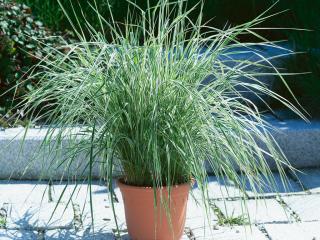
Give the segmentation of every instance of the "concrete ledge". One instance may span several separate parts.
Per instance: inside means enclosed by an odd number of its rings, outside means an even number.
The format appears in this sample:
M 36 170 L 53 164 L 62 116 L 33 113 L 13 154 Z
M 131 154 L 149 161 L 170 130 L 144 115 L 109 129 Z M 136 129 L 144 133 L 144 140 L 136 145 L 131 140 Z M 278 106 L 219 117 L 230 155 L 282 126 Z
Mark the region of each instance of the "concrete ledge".
M 67 142 L 63 143 L 62 151 L 51 157 L 44 149 L 40 154 L 36 154 L 46 134 L 46 129 L 30 129 L 25 137 L 23 146 L 22 143 L 24 132 L 24 128 L 15 128 L 0 131 L 0 179 L 12 178 L 17 179 L 48 179 L 50 176 L 55 179 L 78 176 L 84 167 L 84 156 L 79 156 L 77 160 L 72 164 L 70 173 L 66 173 L 64 167 L 60 167 L 53 161 L 54 157 L 62 160 L 67 153 Z M 320 166 L 320 121 L 315 121 L 311 123 L 307 123 L 302 120 L 291 119 L 293 120 L 280 121 L 269 115 L 266 120 L 277 130 L 273 132 L 274 139 L 276 139 L 288 159 L 294 167 L 299 168 Z M 99 169 L 96 165 L 93 172 L 94 177 L 99 177 Z M 276 165 L 272 164 L 272 159 L 269 159 L 270 167 L 274 169 Z
M 80 177 L 86 174 L 86 170 L 83 174 L 86 163 L 85 156 L 80 154 L 74 162 L 73 160 L 68 172 L 66 170 L 66 164 L 59 166 L 68 156 L 68 149 L 69 141 L 65 140 L 59 144 L 59 149 L 52 154 L 49 154 L 49 148 L 41 148 L 41 144 L 45 138 L 47 133 L 47 128 L 39 128 L 29 129 L 26 135 L 24 128 L 13 128 L 0 131 L 0 179 L 6 179 L 10 178 L 15 179 L 27 179 L 31 180 L 36 179 L 47 179 L 52 178 L 57 180 L 62 178 L 64 179 L 69 178 Z M 94 177 L 99 177 L 99 167 L 95 165 L 93 173 Z
M 312 122 L 308 123 L 300 119 L 290 119 L 282 121 L 278 120 L 274 117 L 268 115 L 267 120 L 276 130 L 272 133 L 274 137 L 285 154 L 292 165 L 297 168 L 312 167 L 320 167 L 320 120 L 313 120 Z

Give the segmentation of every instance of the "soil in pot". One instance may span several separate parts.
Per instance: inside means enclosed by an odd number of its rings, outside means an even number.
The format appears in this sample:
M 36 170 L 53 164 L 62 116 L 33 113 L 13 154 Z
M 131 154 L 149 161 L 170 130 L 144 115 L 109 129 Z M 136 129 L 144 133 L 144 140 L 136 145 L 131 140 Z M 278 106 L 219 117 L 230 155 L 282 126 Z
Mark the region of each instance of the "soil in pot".
M 127 185 L 118 180 L 118 185 L 122 194 L 124 204 L 127 227 L 130 239 L 135 240 L 178 240 L 182 237 L 185 225 L 187 204 L 189 192 L 191 186 L 190 183 L 175 186 L 171 187 L 171 192 L 170 201 L 168 201 L 168 188 L 157 189 L 157 206 L 154 205 L 154 192 L 153 188 L 139 187 Z M 166 211 L 164 204 L 161 204 L 161 195 L 169 207 Z M 170 213 L 170 218 L 167 217 L 168 209 Z

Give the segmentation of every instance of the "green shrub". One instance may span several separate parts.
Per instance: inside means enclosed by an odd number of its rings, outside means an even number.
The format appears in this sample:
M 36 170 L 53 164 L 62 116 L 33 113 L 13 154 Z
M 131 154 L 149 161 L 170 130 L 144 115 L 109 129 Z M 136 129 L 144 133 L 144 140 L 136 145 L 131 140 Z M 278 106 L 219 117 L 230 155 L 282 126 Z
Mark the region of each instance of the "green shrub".
M 126 8 L 126 1 L 104 0 L 87 0 L 83 1 L 73 0 L 60 0 L 60 2 L 63 7 L 73 23 L 77 23 L 77 18 L 81 25 L 85 24 L 85 19 L 96 28 L 100 28 L 100 24 L 97 15 L 91 6 L 95 6 L 95 1 L 101 15 L 105 17 L 109 16 L 109 12 L 108 2 L 116 16 L 120 15 Z M 31 7 L 37 17 L 43 21 L 46 25 L 55 30 L 59 30 L 72 29 L 69 20 L 60 6 L 58 0 L 18 0 L 18 2 L 26 4 Z
M 0 125 L 4 126 L 12 124 L 9 122 L 4 123 L 3 118 L 9 119 L 11 114 L 15 114 L 8 111 L 13 108 L 19 101 L 20 97 L 33 88 L 37 80 L 28 78 L 29 72 L 32 66 L 37 63 L 44 56 L 46 51 L 50 48 L 62 44 L 63 40 L 61 37 L 53 37 L 51 32 L 43 26 L 42 22 L 38 21 L 32 16 L 30 8 L 22 4 L 16 4 L 0 0 L 0 86 L 0 118 L 2 118 Z M 28 79 L 27 82 L 23 80 Z

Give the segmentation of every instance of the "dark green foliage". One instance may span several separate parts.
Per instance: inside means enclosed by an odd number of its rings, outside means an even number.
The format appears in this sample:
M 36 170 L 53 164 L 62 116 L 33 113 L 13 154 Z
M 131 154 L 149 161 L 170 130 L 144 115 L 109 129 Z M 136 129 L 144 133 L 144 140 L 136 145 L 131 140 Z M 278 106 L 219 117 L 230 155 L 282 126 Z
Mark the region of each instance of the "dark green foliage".
M 320 7 L 320 1 L 313 1 L 309 0 L 305 1 L 297 0 L 292 0 L 289 6 L 292 9 L 289 21 L 290 26 L 296 25 L 296 27 L 308 29 L 313 31 L 288 31 L 287 33 L 288 37 L 294 45 L 294 50 L 303 52 L 303 53 L 295 57 L 288 67 L 290 71 L 310 72 L 310 74 L 298 76 L 293 78 L 288 82 L 300 100 L 302 104 L 310 114 L 312 118 L 315 117 L 320 118 L 320 23 L 319 19 Z M 280 6 L 284 6 L 283 2 Z
M 77 0 L 18 0 L 18 2 L 24 3 L 31 7 L 35 15 L 41 19 L 45 24 L 53 29 L 58 30 L 73 29 L 68 19 L 61 7 L 65 10 L 71 21 L 77 25 L 77 19 L 81 25 L 85 24 L 85 18 L 94 28 L 100 28 L 100 23 L 95 10 L 92 8 L 97 8 L 100 14 L 106 19 L 110 19 L 110 9 L 115 20 L 122 22 L 127 18 L 128 8 L 133 9 L 128 0 L 85 0 L 81 1 Z M 256 0 L 242 0 L 238 1 L 230 0 L 204 0 L 204 7 L 202 12 L 203 16 L 203 21 L 209 21 L 212 26 L 224 27 L 226 25 L 236 25 L 247 21 L 255 17 L 273 4 L 275 0 L 254 1 Z M 148 6 L 153 7 L 160 1 L 158 0 L 147 0 L 141 1 L 134 1 L 141 9 L 146 10 Z M 201 1 L 197 0 L 188 0 L 187 3 L 188 8 L 194 7 L 195 5 L 199 5 Z M 196 11 L 189 16 L 195 21 L 198 18 L 199 11 Z M 275 10 L 285 9 L 278 6 Z
M 57 37 L 49 37 L 53 34 L 43 26 L 42 22 L 36 20 L 31 14 L 31 9 L 25 5 L 10 3 L 3 0 L 0 0 L 0 86 L 0 126 L 5 126 L 9 124 L 8 119 L 12 114 L 16 114 L 18 112 L 8 112 L 19 102 L 19 98 L 34 87 L 36 79 L 28 79 L 28 81 L 23 81 L 28 78 L 28 73 L 33 65 L 39 62 L 46 52 L 46 48 L 43 44 L 47 45 L 47 49 L 62 43 L 62 39 Z
M 271 39 L 288 38 L 306 47 L 320 47 L 320 35 L 318 31 L 320 30 L 320 22 L 317 20 L 320 9 L 320 2 L 311 0 L 281 0 L 278 2 L 274 0 L 241 0 L 237 1 L 233 0 L 204 0 L 203 17 L 203 21 L 210 21 L 210 25 L 217 27 L 232 26 L 245 22 L 255 17 L 273 4 L 277 3 L 273 9 L 274 13 L 286 10 L 284 13 L 263 23 L 263 25 L 271 27 L 282 27 L 305 28 L 317 31 L 313 33 L 291 31 L 286 31 L 268 30 L 267 34 Z M 110 8 L 115 20 L 123 22 L 126 18 L 129 6 L 128 0 L 86 0 L 82 1 L 76 0 L 60 0 L 61 4 L 73 22 L 76 23 L 76 17 L 81 24 L 85 24 L 85 18 L 94 27 L 100 28 L 99 20 L 95 11 L 91 8 L 96 6 L 102 16 L 106 19 L 110 19 Z M 65 15 L 59 4 L 58 0 L 18 0 L 18 2 L 24 3 L 31 7 L 35 15 L 48 26 L 56 30 L 72 29 L 68 19 Z M 142 10 L 148 7 L 147 0 L 143 1 L 134 1 Z M 189 8 L 199 4 L 199 0 L 187 0 Z M 159 0 L 149 0 L 150 6 L 154 6 Z M 199 12 L 194 12 L 190 17 L 195 20 Z
M 109 1 L 110 8 L 115 16 L 124 16 L 127 5 L 126 1 L 106 0 L 80 0 L 82 1 L 74 0 L 60 0 L 61 4 L 70 18 L 72 22 L 76 24 L 78 20 L 82 26 L 85 24 L 85 19 L 96 28 L 100 28 L 100 24 L 95 10 L 91 7 L 95 7 L 95 1 L 100 14 L 106 18 L 110 15 L 110 11 L 108 5 Z M 31 7 L 35 15 L 41 19 L 44 23 L 46 25 L 55 30 L 59 30 L 72 29 L 69 21 L 61 7 L 58 0 L 18 0 L 18 2 L 26 4 Z
M 320 7 L 320 1 L 308 0 L 281 0 L 278 2 L 274 0 L 226 0 L 222 1 L 206 1 L 212 4 L 211 9 L 217 9 L 211 13 L 217 17 L 213 21 L 219 26 L 227 22 L 231 25 L 239 24 L 253 18 L 264 9 L 276 2 L 273 12 L 287 11 L 273 18 L 271 18 L 259 27 L 287 28 L 298 29 L 296 28 L 312 30 L 310 31 L 284 30 L 267 30 L 260 33 L 272 40 L 288 40 L 295 51 L 302 53 L 292 57 L 287 66 L 287 71 L 296 73 L 309 72 L 309 74 L 300 75 L 296 75 L 292 77 L 287 77 L 288 83 L 290 87 L 305 109 L 310 113 L 311 117 L 320 117 L 320 23 L 319 19 Z M 280 82 L 278 87 L 280 95 L 290 98 L 291 94 L 287 91 L 285 86 L 282 86 Z M 209 10 L 205 10 L 205 14 L 209 14 Z M 216 8 L 213 5 L 215 4 Z
M 284 40 L 288 39 L 294 45 L 294 50 L 306 52 L 305 54 L 296 57 L 288 66 L 289 70 L 295 72 L 312 72 L 312 74 L 295 77 L 290 80 L 289 84 L 301 101 L 311 98 L 320 104 L 320 64 L 320 55 L 315 48 L 320 48 L 320 21 L 318 21 L 318 17 L 320 10 L 320 1 L 308 0 L 281 0 L 278 2 L 274 0 L 204 0 L 203 20 L 210 23 L 214 27 L 224 28 L 237 25 L 252 19 L 276 2 L 276 4 L 272 11 L 274 13 L 286 10 L 287 11 L 262 23 L 259 27 L 303 28 L 313 30 L 314 32 L 289 30 L 262 30 L 258 32 L 265 36 L 270 40 Z M 73 22 L 76 23 L 76 15 L 82 26 L 85 22 L 85 17 L 95 28 L 100 28 L 100 26 L 97 15 L 90 5 L 97 4 L 97 8 L 102 16 L 107 19 L 111 18 L 108 3 L 116 21 L 123 22 L 127 15 L 129 5 L 127 0 L 88 0 L 84 1 L 72 0 L 60 0 L 61 3 Z M 49 26 L 57 30 L 72 29 L 57 0 L 18 0 L 30 5 L 37 16 Z M 148 5 L 146 0 L 142 1 L 135 1 L 140 8 L 146 9 Z M 188 6 L 191 7 L 198 3 L 200 0 L 188 0 Z M 258 40 L 251 36 L 246 36 L 241 41 L 253 41 Z M 159 0 L 149 0 L 150 6 L 154 6 Z M 189 17 L 196 19 L 199 12 L 195 12 Z M 283 91 L 279 94 L 285 95 L 287 93 Z M 279 85 L 278 89 L 283 89 Z M 109 29 L 105 29 L 107 33 Z
M 314 32 L 309 32 L 269 30 L 265 31 L 267 36 L 272 40 L 289 39 L 300 46 L 307 48 L 316 48 L 320 47 L 320 22 L 316 20 L 320 11 L 320 1 L 307 0 L 303 1 L 299 0 L 281 0 L 278 2 L 274 0 L 241 0 L 237 1 L 233 0 L 204 0 L 203 17 L 203 21 L 209 21 L 210 25 L 221 28 L 240 24 L 252 19 L 258 15 L 273 4 L 275 4 L 272 13 L 287 11 L 276 17 L 271 18 L 259 26 L 277 27 L 304 28 L 316 31 Z M 87 0 L 83 1 L 75 0 L 60 0 L 61 4 L 67 13 L 73 23 L 77 23 L 77 18 L 82 26 L 85 22 L 85 18 L 93 27 L 100 28 L 100 24 L 96 12 L 91 8 L 96 6 L 99 12 L 105 19 L 110 19 L 110 9 L 116 21 L 123 22 L 126 18 L 129 6 L 128 0 Z M 68 19 L 61 8 L 59 4 L 58 0 L 18 0 L 18 2 L 24 3 L 31 7 L 34 14 L 48 26 L 56 30 L 72 29 Z M 148 0 L 143 1 L 135 1 L 142 10 L 148 8 Z M 199 4 L 199 0 L 188 0 L 187 3 L 189 8 Z M 196 21 L 199 12 L 195 11 L 190 17 Z M 149 0 L 150 6 L 154 6 L 159 0 Z

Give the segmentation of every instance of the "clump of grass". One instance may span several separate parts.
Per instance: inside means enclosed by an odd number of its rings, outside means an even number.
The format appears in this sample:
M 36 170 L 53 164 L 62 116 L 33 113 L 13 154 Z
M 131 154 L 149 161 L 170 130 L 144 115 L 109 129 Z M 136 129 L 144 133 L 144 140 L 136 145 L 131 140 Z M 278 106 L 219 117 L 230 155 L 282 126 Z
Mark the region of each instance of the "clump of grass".
M 5 229 L 7 225 L 7 205 L 9 204 L 5 203 L 4 203 L 2 207 L 0 209 L 0 229 Z
M 86 157 L 81 162 L 84 169 L 72 173 L 86 176 L 90 187 L 94 166 L 100 166 L 101 178 L 106 179 L 112 195 L 113 173 L 120 173 L 125 183 L 136 186 L 148 186 L 156 188 L 189 182 L 191 178 L 195 179 L 201 192 L 204 205 L 208 211 L 207 174 L 204 164 L 207 161 L 217 176 L 225 175 L 227 179 L 234 182 L 245 192 L 245 186 L 238 174 L 238 170 L 247 176 L 248 181 L 257 192 L 262 192 L 262 176 L 271 188 L 275 183 L 265 157 L 272 156 L 284 182 L 285 174 L 283 167 L 291 168 L 286 159 L 269 132 L 267 126 L 253 102 L 246 98 L 239 89 L 245 89 L 260 97 L 264 94 L 276 99 L 299 114 L 298 110 L 285 99 L 273 92 L 257 79 L 262 75 L 275 75 L 284 82 L 283 77 L 270 61 L 251 48 L 251 43 L 240 43 L 237 37 L 246 33 L 259 37 L 255 32 L 257 25 L 269 17 L 265 12 L 248 23 L 222 30 L 207 26 L 202 23 L 201 5 L 186 10 L 184 0 L 172 4 L 165 0 L 160 0 L 158 5 L 143 11 L 139 8 L 135 8 L 136 16 L 129 15 L 127 21 L 120 24 L 114 21 L 108 21 L 100 17 L 101 31 L 95 30 L 88 21 L 86 27 L 90 30 L 91 40 L 77 32 L 80 42 L 64 46 L 69 52 L 52 49 L 56 54 L 49 55 L 36 67 L 43 70 L 36 73 L 40 80 L 38 86 L 25 97 L 23 109 L 35 121 L 43 119 L 48 125 L 48 134 L 42 146 L 48 146 L 51 154 L 61 149 L 61 143 L 67 138 L 70 142 L 66 158 L 54 159 L 60 167 L 64 167 L 67 173 L 74 171 L 71 167 L 79 155 Z M 232 56 L 240 51 L 252 52 L 260 59 L 254 62 L 248 59 L 232 61 Z M 196 22 L 191 22 L 187 16 L 198 9 L 199 16 Z M 107 40 L 103 30 L 106 25 L 112 33 L 112 40 Z M 259 44 L 278 48 L 274 44 L 265 40 Z M 269 72 L 261 72 L 261 67 L 269 69 Z M 205 83 L 204 79 L 209 77 L 213 80 Z M 38 107 L 47 111 L 37 111 Z M 265 146 L 262 150 L 258 142 Z M 243 81 L 244 77 L 251 81 Z
M 218 220 L 218 225 L 224 226 L 225 225 L 231 226 L 238 225 L 248 225 L 249 223 L 249 221 L 247 217 L 243 214 L 239 216 L 234 216 L 234 213 L 233 213 L 229 216 L 225 216 L 221 210 L 215 205 L 212 206 L 214 214 L 217 216 Z
M 2 229 L 6 227 L 6 219 L 1 216 L 0 217 L 0 229 Z

